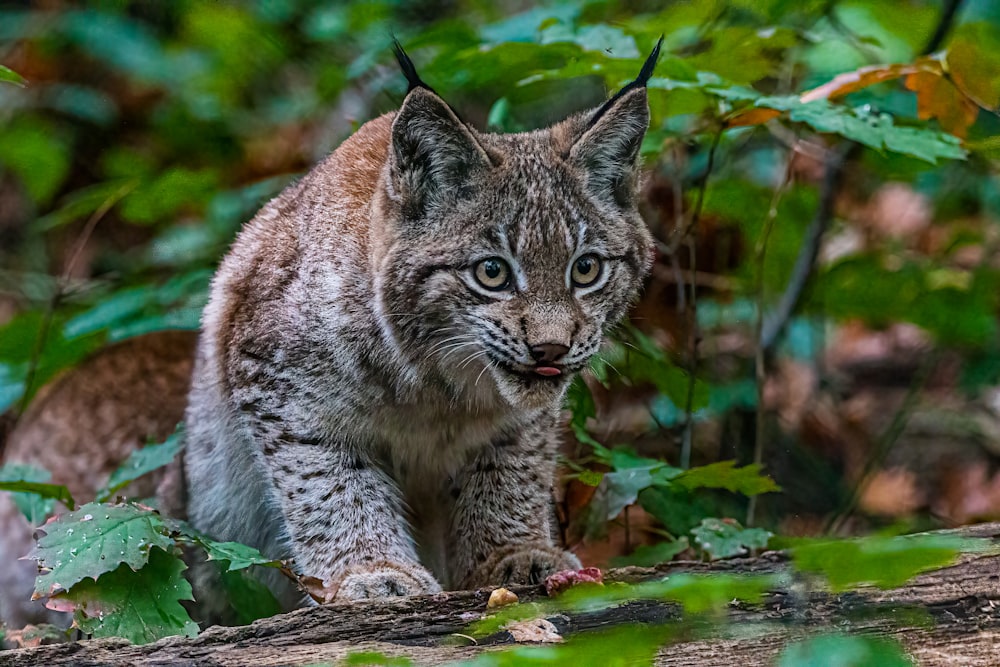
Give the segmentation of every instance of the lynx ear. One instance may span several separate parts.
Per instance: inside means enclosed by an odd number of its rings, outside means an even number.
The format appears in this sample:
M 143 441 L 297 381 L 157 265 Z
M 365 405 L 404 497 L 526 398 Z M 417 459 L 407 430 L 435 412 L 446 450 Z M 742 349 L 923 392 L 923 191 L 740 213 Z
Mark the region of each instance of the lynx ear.
M 409 91 L 393 123 L 390 162 L 391 194 L 401 202 L 405 218 L 421 218 L 430 209 L 455 202 L 468 195 L 471 188 L 472 176 L 491 166 L 490 156 L 473 133 L 441 98 L 419 78 L 411 61 L 396 42 L 395 49 L 397 58 L 410 84 Z
M 663 38 L 661 37 L 642 67 L 638 77 L 619 91 L 606 103 L 584 118 L 583 127 L 569 151 L 569 160 L 585 172 L 588 187 L 593 195 L 623 209 L 634 205 L 639 169 L 639 150 L 649 122 L 646 86 L 656 64 Z

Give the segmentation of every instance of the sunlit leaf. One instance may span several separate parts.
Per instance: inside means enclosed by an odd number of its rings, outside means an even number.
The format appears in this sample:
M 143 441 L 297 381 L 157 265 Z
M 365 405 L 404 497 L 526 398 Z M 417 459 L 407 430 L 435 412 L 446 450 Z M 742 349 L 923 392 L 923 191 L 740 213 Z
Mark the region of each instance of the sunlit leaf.
M 910 667 L 913 663 L 901 646 L 891 639 L 866 635 L 826 634 L 795 642 L 786 647 L 778 658 L 777 667 L 867 667 L 875 665 L 882 667 Z

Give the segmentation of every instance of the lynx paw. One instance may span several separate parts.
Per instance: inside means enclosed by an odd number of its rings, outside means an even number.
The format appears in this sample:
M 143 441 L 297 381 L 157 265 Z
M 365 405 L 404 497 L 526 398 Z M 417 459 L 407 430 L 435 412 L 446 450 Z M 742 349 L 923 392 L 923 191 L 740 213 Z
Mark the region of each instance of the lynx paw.
M 540 545 L 501 550 L 485 563 L 470 583 L 475 585 L 516 584 L 538 584 L 544 582 L 550 574 L 563 570 L 575 570 L 581 567 L 579 559 L 573 554 L 556 547 Z
M 341 581 L 334 598 L 338 601 L 347 600 L 358 600 L 440 593 L 441 587 L 428 570 L 416 565 L 389 563 L 381 563 L 370 566 L 352 568 Z

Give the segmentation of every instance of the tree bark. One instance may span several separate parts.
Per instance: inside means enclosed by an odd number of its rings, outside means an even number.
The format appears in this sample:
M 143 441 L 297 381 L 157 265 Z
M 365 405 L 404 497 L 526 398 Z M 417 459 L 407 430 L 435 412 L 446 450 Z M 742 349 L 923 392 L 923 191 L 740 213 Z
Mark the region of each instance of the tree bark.
M 918 665 L 1000 665 L 1000 553 L 988 553 L 964 555 L 953 566 L 919 575 L 900 588 L 885 591 L 867 587 L 845 594 L 807 591 L 804 580 L 790 571 L 785 556 L 774 551 L 757 558 L 735 559 L 713 563 L 675 562 L 652 568 L 625 568 L 606 572 L 605 581 L 639 582 L 684 572 L 715 573 L 774 573 L 783 584 L 757 605 L 730 604 L 727 623 L 683 626 L 682 640 L 662 647 L 655 662 L 659 665 L 771 665 L 789 642 L 831 630 L 887 636 L 899 641 Z M 388 657 L 405 656 L 418 665 L 437 665 L 466 659 L 516 643 L 509 632 L 501 631 L 477 642 L 465 634 L 470 624 L 486 615 L 489 591 L 459 591 L 432 596 L 307 608 L 240 627 L 211 627 L 193 639 L 171 638 L 138 647 L 118 639 L 93 640 L 0 652 L 0 666 L 57 665 L 276 665 L 337 664 L 350 654 L 373 651 Z M 596 612 L 555 614 L 548 619 L 563 637 L 633 623 L 674 623 L 681 617 L 675 604 L 643 600 Z M 947 532 L 996 540 L 1000 535 L 1000 522 Z M 546 597 L 541 586 L 514 588 L 522 603 Z

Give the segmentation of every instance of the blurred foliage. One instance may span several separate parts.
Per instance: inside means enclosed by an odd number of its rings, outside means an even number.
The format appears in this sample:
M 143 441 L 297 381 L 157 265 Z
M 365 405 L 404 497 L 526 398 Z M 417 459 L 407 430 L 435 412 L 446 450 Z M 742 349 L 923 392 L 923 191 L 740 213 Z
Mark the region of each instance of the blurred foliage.
M 541 3 L 436 0 L 317 3 L 296 0 L 138 2 L 96 0 L 80 5 L 32 4 L 0 10 L 0 410 L 19 411 L 46 381 L 107 343 L 166 328 L 196 329 L 214 267 L 244 220 L 369 118 L 397 107 L 406 89 L 388 48 L 393 32 L 408 50 L 425 78 L 475 125 L 499 131 L 531 130 L 598 103 L 632 77 L 661 33 L 665 49 L 649 89 L 652 123 L 642 149 L 653 185 L 667 183 L 674 199 L 649 197 L 648 221 L 662 245 L 657 268 L 670 275 L 710 273 L 720 287 L 680 286 L 679 292 L 657 272 L 635 321 L 624 327 L 567 397 L 579 455 L 568 462 L 576 482 L 589 489 L 581 532 L 590 538 L 637 506 L 652 518 L 659 538 L 616 562 L 648 564 L 686 552 L 712 559 L 764 547 L 771 532 L 735 522 L 760 493 L 769 528 L 782 520 L 778 482 L 789 496 L 804 487 L 802 478 L 736 447 L 713 447 L 699 429 L 752 413 L 765 417 L 754 365 L 757 322 L 770 313 L 793 281 L 811 221 L 824 200 L 823 172 L 834 149 L 855 142 L 829 232 L 838 242 L 817 264 L 776 356 L 821 365 L 828 334 L 847 323 L 881 330 L 903 322 L 918 326 L 935 350 L 956 361 L 963 395 L 975 395 L 1000 381 L 998 234 L 1000 140 L 1000 5 L 989 0 L 966 0 L 944 42 L 924 53 L 942 17 L 941 1 L 703 0 L 696 3 L 606 0 Z M 870 548 L 851 543 L 796 546 L 804 571 L 822 571 L 837 588 L 880 579 L 877 565 L 889 557 L 901 563 L 891 582 L 952 559 L 958 546 L 889 542 Z M 0 488 L 50 499 L 17 498 L 36 521 L 69 495 L 40 471 L 5 468 Z M 789 648 L 782 660 L 801 665 L 833 654 L 898 655 L 892 645 L 831 635 Z M 895 212 L 878 219 L 868 202 L 893 183 L 902 185 L 929 209 L 925 226 L 894 228 Z M 798 443 L 776 438 L 814 481 L 815 495 L 849 506 L 847 482 Z M 602 427 L 608 396 L 631 395 L 647 414 L 625 437 Z M 105 495 L 169 457 L 170 445 L 141 451 L 106 489 Z M 191 631 L 186 615 L 109 595 L 107 603 L 173 619 L 167 630 Z M 155 552 L 157 576 L 178 579 L 174 542 Z M 576 657 L 596 648 L 582 641 L 523 655 L 544 665 L 549 651 Z M 226 579 L 235 596 L 267 609 L 242 573 Z M 238 547 L 198 543 L 219 561 L 239 560 Z M 718 579 L 714 585 L 720 600 L 736 598 L 740 585 Z M 732 249 L 713 244 L 712 229 L 732 231 Z M 99 578 L 128 575 L 113 557 Z M 639 653 L 665 640 L 652 630 L 648 641 L 633 644 Z M 698 247 L 730 259 L 706 265 Z M 513 653 L 482 657 L 501 665 Z

